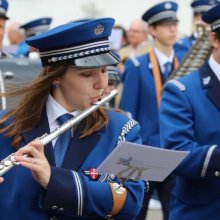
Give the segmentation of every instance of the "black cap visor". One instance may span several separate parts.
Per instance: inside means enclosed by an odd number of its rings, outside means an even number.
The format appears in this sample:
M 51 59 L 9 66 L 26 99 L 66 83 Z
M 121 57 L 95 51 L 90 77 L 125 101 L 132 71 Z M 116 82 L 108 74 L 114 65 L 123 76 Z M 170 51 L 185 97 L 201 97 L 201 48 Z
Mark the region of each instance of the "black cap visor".
M 107 53 L 97 54 L 95 55 L 84 57 L 76 59 L 72 59 L 63 61 L 61 62 L 67 65 L 79 68 L 94 68 L 107 66 L 111 65 L 115 65 L 119 63 L 120 59 L 113 54 L 114 53 L 109 52 Z

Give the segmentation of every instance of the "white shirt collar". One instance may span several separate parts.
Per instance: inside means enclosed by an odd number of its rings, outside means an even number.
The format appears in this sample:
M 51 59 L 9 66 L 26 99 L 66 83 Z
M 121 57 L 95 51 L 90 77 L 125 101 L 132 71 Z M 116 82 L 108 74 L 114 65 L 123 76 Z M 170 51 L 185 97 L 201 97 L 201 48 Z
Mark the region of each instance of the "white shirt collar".
M 46 102 L 46 108 L 47 114 L 49 125 L 55 123 L 57 123 L 56 120 L 58 117 L 66 113 L 72 114 L 74 116 L 78 114 L 80 112 L 78 111 L 68 112 L 65 108 L 60 105 L 50 94 L 49 95 Z
M 154 47 L 154 50 L 159 63 L 160 68 L 163 73 L 164 69 L 164 64 L 166 64 L 168 62 L 173 63 L 174 57 L 174 49 L 172 52 L 170 56 L 171 57 L 168 57 L 161 52 L 158 48 Z
M 211 55 L 209 61 L 208 61 L 211 68 L 213 72 L 214 72 L 220 82 L 220 64 L 216 62 L 213 56 L 214 55 Z
M 192 34 L 196 40 L 199 36 L 199 33 L 197 32 L 193 32 L 193 34 Z

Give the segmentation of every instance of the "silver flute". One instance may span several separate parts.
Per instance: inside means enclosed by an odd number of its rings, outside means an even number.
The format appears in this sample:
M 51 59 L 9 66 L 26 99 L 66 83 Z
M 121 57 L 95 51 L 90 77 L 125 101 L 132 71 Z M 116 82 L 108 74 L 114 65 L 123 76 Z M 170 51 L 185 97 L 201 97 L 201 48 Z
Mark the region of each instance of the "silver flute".
M 34 140 L 38 140 L 42 142 L 44 146 L 60 135 L 67 130 L 90 114 L 96 110 L 102 105 L 114 98 L 118 92 L 116 89 L 114 90 L 112 90 L 109 95 L 105 97 L 80 113 L 59 127 L 49 134 L 46 133 L 40 137 L 39 137 Z M 13 153 L 1 161 L 0 162 L 0 176 L 1 176 L 17 165 L 20 164 L 16 162 L 14 158 L 14 153 Z M 26 156 L 28 155 L 23 155 Z

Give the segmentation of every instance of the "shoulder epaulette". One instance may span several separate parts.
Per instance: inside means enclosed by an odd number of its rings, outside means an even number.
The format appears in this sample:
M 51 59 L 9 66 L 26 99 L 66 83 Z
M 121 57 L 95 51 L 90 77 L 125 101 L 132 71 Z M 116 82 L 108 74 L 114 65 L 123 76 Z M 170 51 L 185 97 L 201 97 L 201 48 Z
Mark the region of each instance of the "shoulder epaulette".
M 138 124 L 137 121 L 133 120 L 135 119 L 130 119 L 123 127 L 120 134 L 119 133 L 118 142 L 119 144 L 121 141 L 125 141 L 125 138 L 128 133 L 129 133 L 132 128 Z
M 140 65 L 140 64 L 136 57 L 132 57 L 130 58 L 133 63 L 135 67 L 139 67 Z
M 172 83 L 174 85 L 181 91 L 187 90 L 186 89 L 185 85 L 177 80 L 173 79 L 169 81 L 168 82 L 168 83 Z

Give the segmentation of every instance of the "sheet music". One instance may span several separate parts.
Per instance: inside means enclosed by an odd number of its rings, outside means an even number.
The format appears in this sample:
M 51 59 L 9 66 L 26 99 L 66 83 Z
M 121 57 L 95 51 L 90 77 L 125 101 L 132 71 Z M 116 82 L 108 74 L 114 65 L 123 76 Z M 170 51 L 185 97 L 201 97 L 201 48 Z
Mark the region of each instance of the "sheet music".
M 185 158 L 189 152 L 183 151 L 170 150 L 138 144 L 127 142 L 120 142 L 119 144 L 105 160 L 101 164 L 97 169 L 101 173 L 105 172 L 107 173 L 111 173 L 124 178 L 129 177 L 129 179 L 135 179 L 133 180 L 141 179 L 160 182 L 164 180 L 181 162 Z

